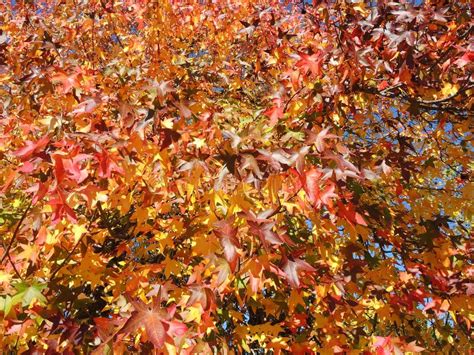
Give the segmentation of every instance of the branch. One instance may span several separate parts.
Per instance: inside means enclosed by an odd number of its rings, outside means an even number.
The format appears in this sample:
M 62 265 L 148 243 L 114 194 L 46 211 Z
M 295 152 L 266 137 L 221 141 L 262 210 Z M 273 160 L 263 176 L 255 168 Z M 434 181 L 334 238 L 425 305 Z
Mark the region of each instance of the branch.
M 400 83 L 383 90 L 379 90 L 374 87 L 364 87 L 357 85 L 355 89 L 362 92 L 389 98 L 398 98 L 406 101 L 423 109 L 430 110 L 443 111 L 455 114 L 470 116 L 473 115 L 468 110 L 457 107 L 443 105 L 450 101 L 462 93 L 470 89 L 474 88 L 474 85 L 468 85 L 460 89 L 455 93 L 445 98 L 434 100 L 425 100 L 413 97 L 400 90 L 400 92 L 394 92 L 395 89 L 399 89 L 404 85 Z
M 434 100 L 418 100 L 418 102 L 429 105 L 434 104 L 439 104 L 450 101 L 451 100 L 460 94 L 470 89 L 474 88 L 474 85 L 468 85 L 463 88 L 460 89 L 455 93 L 445 98 Z
M 306 87 L 301 87 L 303 88 L 298 89 L 289 99 L 286 103 L 283 109 L 283 111 L 284 113 L 287 109 L 292 100 Z
M 28 212 L 31 207 L 32 203 L 32 201 L 31 200 L 29 204 L 27 207 L 24 211 L 15 229 L 8 245 L 5 250 L 5 252 L 0 262 L 1 263 L 5 262 L 4 261 L 7 257 L 14 270 L 17 276 L 22 280 L 23 280 L 23 278 L 16 267 L 9 253 L 12 247 L 14 242 L 16 239 L 21 226 L 23 222 L 26 217 Z
M 8 245 L 5 250 L 5 252 L 1 260 L 0 261 L 2 264 L 6 257 L 9 257 L 9 252 L 16 238 L 20 228 L 23 222 L 26 217 L 29 210 L 31 207 L 32 203 L 31 200 L 29 204 L 23 213 L 17 225 Z

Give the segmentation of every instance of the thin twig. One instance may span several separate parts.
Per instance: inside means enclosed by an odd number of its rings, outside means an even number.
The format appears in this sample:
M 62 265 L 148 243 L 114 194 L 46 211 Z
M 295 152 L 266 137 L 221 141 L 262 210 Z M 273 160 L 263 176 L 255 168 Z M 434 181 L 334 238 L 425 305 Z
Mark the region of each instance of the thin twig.
M 0 262 L 1 263 L 5 262 L 4 261 L 7 257 L 14 270 L 16 275 L 22 280 L 23 280 L 23 278 L 16 267 L 11 257 L 10 253 L 9 253 L 12 247 L 14 242 L 16 239 L 21 226 L 23 222 L 26 217 L 28 212 L 31 207 L 32 203 L 32 201 L 31 200 L 29 204 L 23 213 L 17 225 L 8 245 L 5 250 L 5 252 Z
M 32 203 L 32 201 L 31 200 L 29 204 L 23 213 L 17 225 L 8 245 L 5 250 L 5 252 L 0 262 L 2 264 L 6 257 L 9 257 L 9 252 L 11 249 L 16 238 L 20 228 L 23 222 L 26 217 L 28 212 L 31 207 Z
M 286 103 L 283 109 L 283 111 L 284 113 L 287 109 L 292 100 L 306 87 L 301 87 L 303 88 L 298 89 L 289 99 Z

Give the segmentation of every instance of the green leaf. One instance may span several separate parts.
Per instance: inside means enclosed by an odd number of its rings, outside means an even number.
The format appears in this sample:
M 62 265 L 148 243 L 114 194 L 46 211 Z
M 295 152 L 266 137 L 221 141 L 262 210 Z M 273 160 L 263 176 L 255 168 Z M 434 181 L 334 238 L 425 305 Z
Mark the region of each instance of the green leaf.
M 4 314 L 4 317 L 6 317 L 9 313 L 11 311 L 12 305 L 12 300 L 11 296 L 7 295 L 4 297 L 0 297 L 0 312 L 1 310 Z
M 41 292 L 46 286 L 41 284 L 35 283 L 31 285 L 22 282 L 14 285 L 18 292 L 18 293 L 13 296 L 12 301 L 13 306 L 21 301 L 23 307 L 29 306 L 35 299 L 42 303 L 46 303 L 48 301 Z

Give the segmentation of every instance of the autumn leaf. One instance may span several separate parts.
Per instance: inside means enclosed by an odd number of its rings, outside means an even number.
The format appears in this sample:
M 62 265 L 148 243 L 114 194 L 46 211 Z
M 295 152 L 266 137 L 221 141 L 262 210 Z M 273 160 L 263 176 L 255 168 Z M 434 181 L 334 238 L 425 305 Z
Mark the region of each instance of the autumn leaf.
M 171 145 L 172 143 L 176 142 L 180 139 L 181 135 L 177 132 L 171 129 L 165 128 L 161 129 L 159 129 L 160 145 L 161 149 L 165 149 Z
M 301 68 L 301 69 L 305 75 L 306 74 L 310 71 L 312 75 L 320 76 L 321 75 L 321 71 L 323 60 L 323 58 L 320 53 L 318 53 L 310 55 L 303 53 L 301 53 L 298 55 L 300 59 L 296 64 L 297 67 Z
M 247 222 L 250 228 L 250 231 L 259 238 L 263 245 L 267 248 L 271 245 L 280 245 L 285 242 L 284 238 L 273 231 L 275 223 L 267 218 L 275 210 L 268 210 L 260 213 L 256 215 L 253 211 L 249 211 L 245 212 L 247 218 Z
M 264 111 L 264 115 L 268 116 L 270 120 L 269 123 L 270 126 L 273 126 L 277 124 L 279 120 L 280 119 L 284 117 L 283 104 L 281 99 L 279 98 L 274 98 L 273 101 L 273 106 Z
M 316 203 L 319 197 L 320 191 L 320 186 L 319 186 L 322 175 L 318 168 L 313 168 L 306 172 L 301 175 L 301 180 L 305 191 L 308 196 L 309 201 L 314 204 Z
M 100 97 L 96 96 L 87 99 L 79 103 L 71 113 L 73 115 L 77 116 L 92 113 L 96 108 L 102 101 Z
M 25 146 L 13 152 L 12 154 L 22 159 L 23 160 L 25 160 L 29 158 L 35 153 L 37 153 L 43 149 L 47 146 L 50 140 L 48 136 L 46 135 L 45 135 L 35 142 L 29 141 L 27 141 Z
M 323 152 L 326 148 L 327 144 L 326 145 L 325 140 L 339 138 L 335 135 L 331 134 L 328 133 L 330 129 L 331 128 L 327 127 L 323 129 L 319 132 L 320 133 L 314 134 L 312 131 L 306 141 L 306 144 L 315 144 L 316 148 L 319 152 Z
M 99 177 L 107 178 L 112 176 L 112 173 L 117 172 L 115 173 L 121 174 L 123 173 L 123 169 L 117 165 L 117 164 L 110 154 L 104 149 L 102 149 L 101 152 L 95 154 L 95 158 L 99 163 L 99 171 L 98 173 Z
M 300 286 L 300 282 L 299 273 L 302 271 L 311 273 L 317 270 L 314 268 L 305 261 L 298 258 L 289 258 L 283 255 L 282 262 L 282 269 L 290 285 L 297 288 Z
M 225 220 L 220 221 L 214 224 L 217 229 L 214 230 L 216 234 L 219 238 L 221 244 L 224 250 L 224 254 L 231 267 L 232 271 L 234 271 L 238 261 L 239 256 L 238 254 L 239 242 L 237 236 L 237 228 L 233 227 L 233 219 L 227 221 Z
M 79 70 L 76 72 L 69 75 L 65 72 L 61 70 L 57 70 L 51 77 L 52 82 L 59 82 L 61 85 L 61 92 L 62 94 L 66 94 L 70 92 L 73 88 L 79 87 L 79 78 L 80 72 Z
M 4 1 L 0 6 L 0 310 L 0 353 L 153 353 L 179 354 L 242 353 L 463 353 L 474 346 L 472 336 L 472 220 L 474 216 L 472 178 L 473 49 L 470 1 L 378 2 L 376 7 L 365 2 L 241 0 L 224 7 L 219 1 L 175 2 L 101 0 L 97 1 Z
M 183 335 L 188 328 L 182 323 L 173 319 L 175 308 L 172 306 L 165 309 L 155 302 L 155 301 L 150 304 L 146 304 L 139 300 L 136 301 L 129 299 L 135 310 L 118 333 L 129 333 L 134 332 L 141 327 L 145 328 L 145 332 L 149 340 L 156 348 L 161 349 L 165 342 L 167 336 L 171 337 Z
M 338 201 L 337 205 L 338 207 L 338 213 L 339 213 L 341 217 L 345 218 L 349 223 L 354 225 L 357 224 L 365 226 L 367 226 L 367 224 L 362 216 L 357 211 L 356 213 L 355 207 L 353 204 L 349 203 L 343 203 L 342 201 Z

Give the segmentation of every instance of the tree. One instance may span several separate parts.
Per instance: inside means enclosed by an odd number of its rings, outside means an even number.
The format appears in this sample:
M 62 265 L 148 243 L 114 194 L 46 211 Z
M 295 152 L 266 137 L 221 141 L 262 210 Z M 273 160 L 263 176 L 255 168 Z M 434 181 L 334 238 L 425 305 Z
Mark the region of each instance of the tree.
M 465 352 L 472 347 L 473 303 L 472 226 L 472 125 L 474 97 L 472 8 L 469 1 L 377 2 L 314 1 L 292 2 L 267 0 L 163 2 L 142 0 L 67 0 L 47 1 L 21 0 L 0 4 L 0 88 L 1 92 L 0 147 L 1 258 L 0 347 L 20 353 L 226 353 L 336 353 Z

